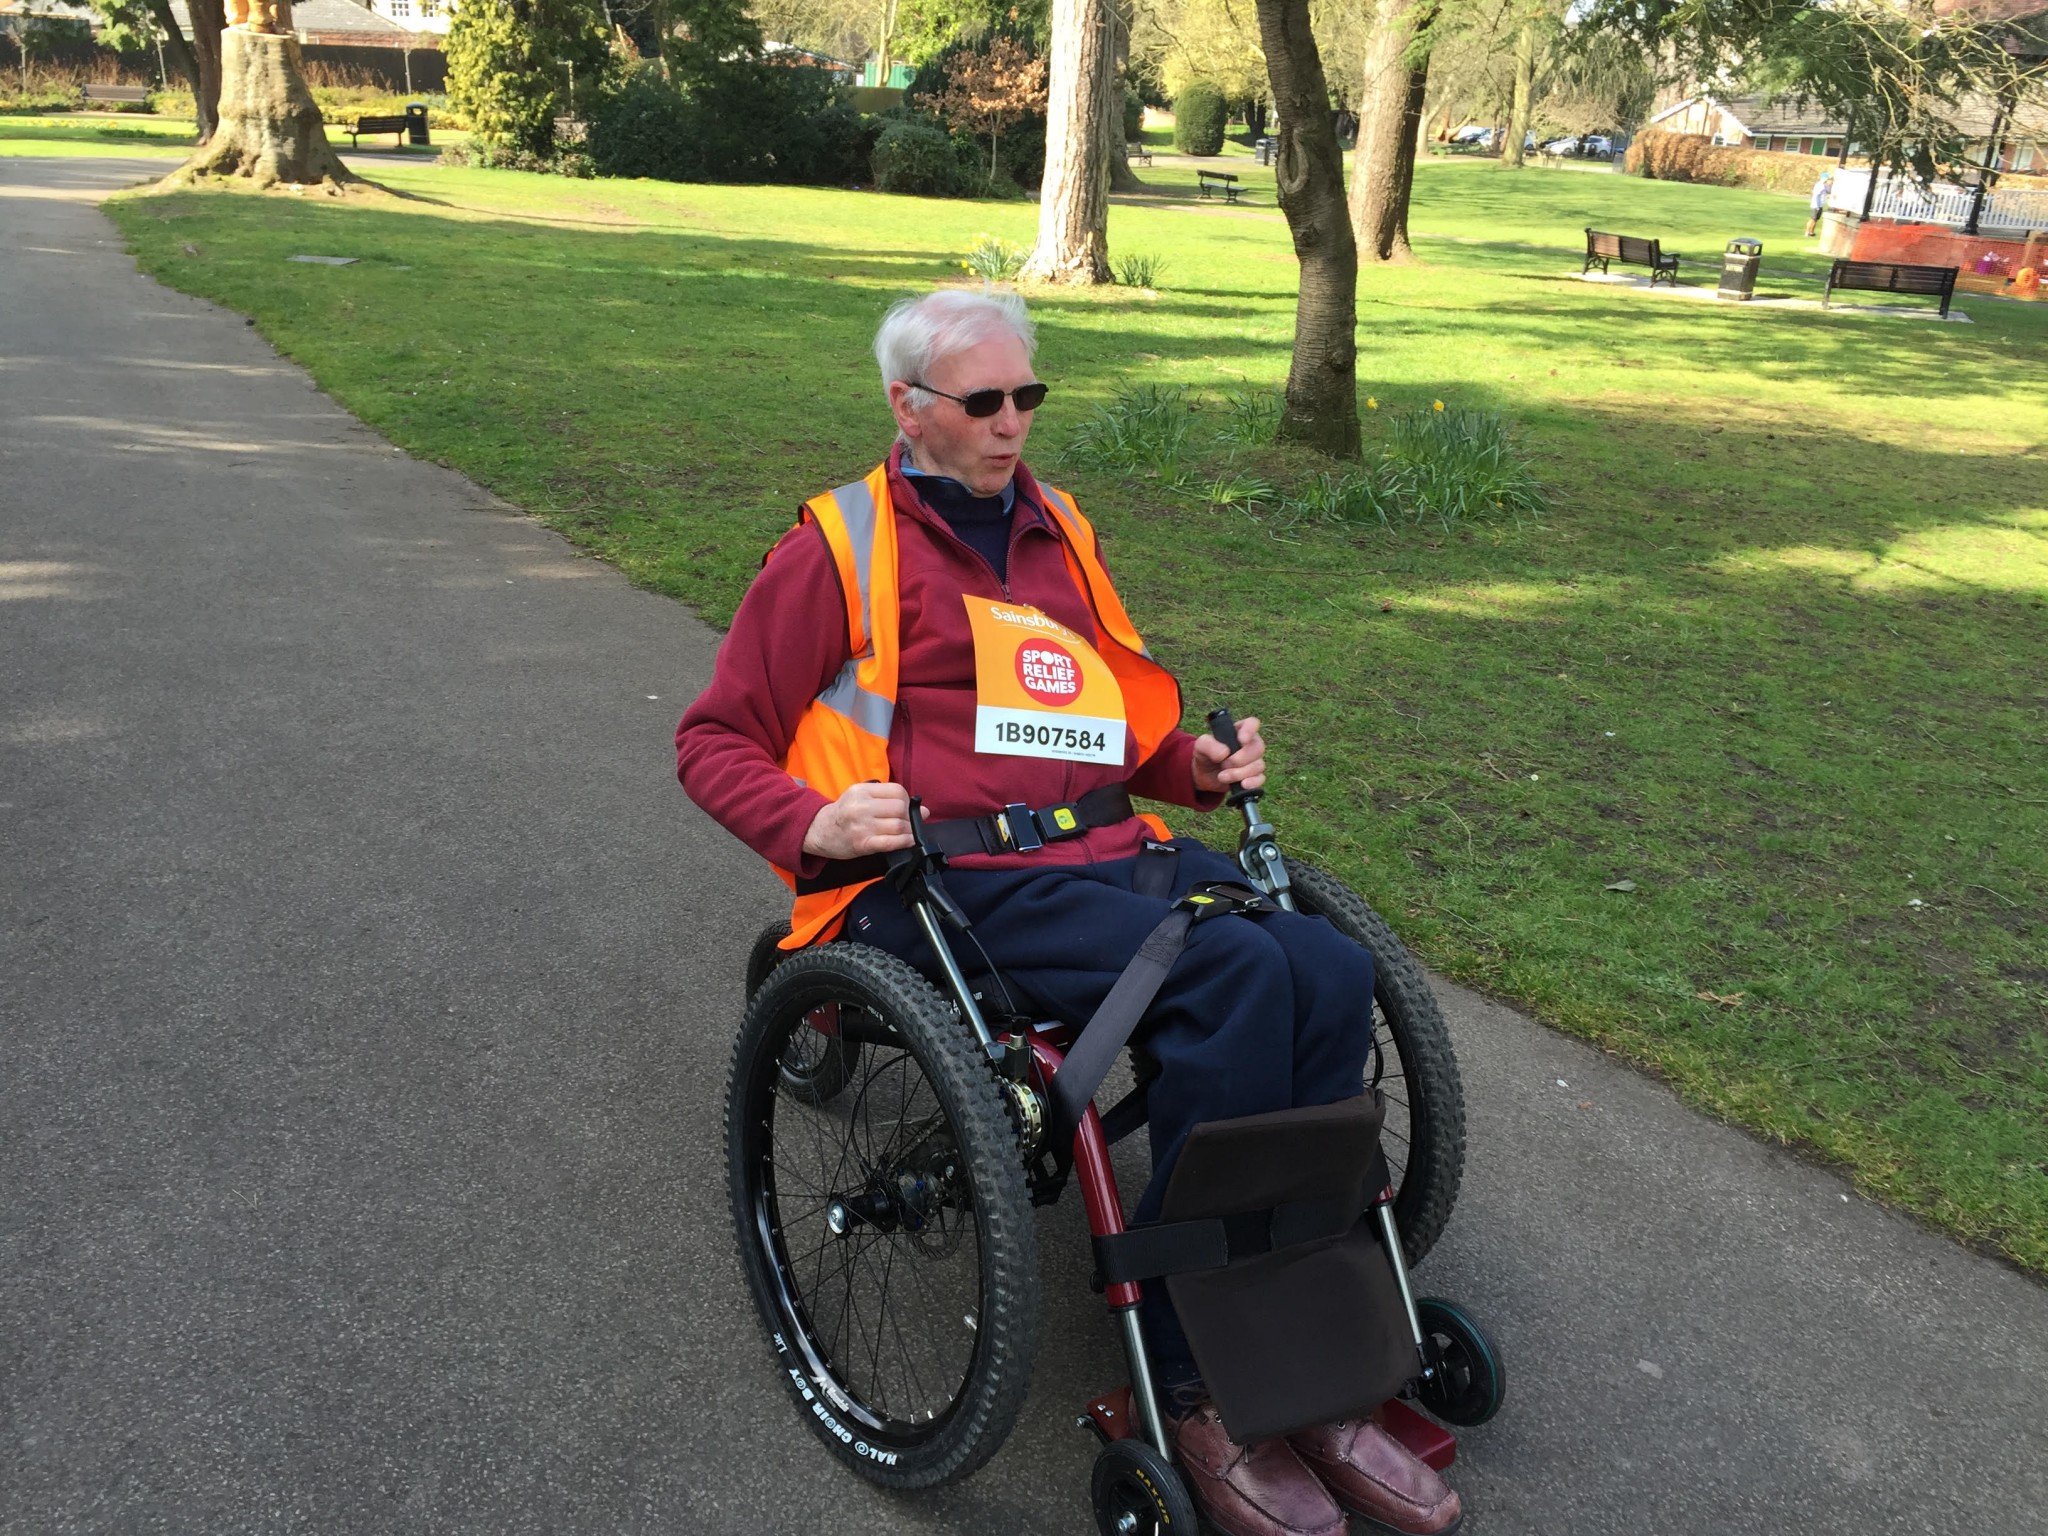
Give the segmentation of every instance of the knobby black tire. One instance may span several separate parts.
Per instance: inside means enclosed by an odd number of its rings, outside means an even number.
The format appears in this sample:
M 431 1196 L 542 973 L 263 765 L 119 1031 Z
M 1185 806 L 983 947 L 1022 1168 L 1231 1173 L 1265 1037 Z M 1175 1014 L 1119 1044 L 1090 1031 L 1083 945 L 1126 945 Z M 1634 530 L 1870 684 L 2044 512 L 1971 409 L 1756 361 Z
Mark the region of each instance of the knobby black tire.
M 1466 1134 L 1462 1086 L 1446 1027 L 1424 971 L 1388 926 L 1362 897 L 1326 871 L 1289 857 L 1286 862 L 1298 908 L 1323 917 L 1374 956 L 1375 1002 L 1409 1085 L 1410 1144 L 1406 1165 L 1397 1176 L 1394 1212 L 1408 1264 L 1419 1264 L 1440 1237 L 1455 1204 L 1463 1172 Z
M 860 1047 L 855 1042 L 812 1034 L 807 1037 L 799 1031 L 782 1056 L 785 1088 L 812 1104 L 825 1104 L 838 1096 L 857 1069 Z M 763 928 L 751 947 L 746 970 L 746 996 L 749 1002 L 775 968 L 793 952 L 781 949 L 780 942 L 790 934 L 789 922 L 779 919 Z
M 776 1351 L 777 1370 L 806 1424 L 835 1455 L 863 1477 L 882 1486 L 920 1489 L 955 1481 L 975 1471 L 1002 1445 L 1026 1397 L 1038 1336 L 1038 1249 L 1024 1169 L 1000 1085 L 985 1055 L 952 1005 L 904 962 L 865 945 L 837 943 L 789 957 L 753 993 L 736 1044 L 727 1096 L 726 1143 L 730 1194 L 742 1269 Z M 777 1254 L 789 1259 L 765 1214 L 775 1197 L 765 1157 L 778 1090 L 789 1097 L 781 1055 L 791 1029 L 804 1029 L 803 1014 L 829 1002 L 888 1023 L 929 1087 L 964 1168 L 978 1263 L 978 1306 L 967 1366 L 949 1408 L 931 1421 L 891 1433 L 848 1411 L 849 1386 L 833 1373 L 830 1342 L 818 1339 L 803 1306 L 785 1304 L 791 1289 L 777 1282 Z M 859 1059 L 876 1075 L 898 1046 L 863 1043 Z M 868 1079 L 856 1072 L 856 1082 L 833 1113 L 859 1100 Z

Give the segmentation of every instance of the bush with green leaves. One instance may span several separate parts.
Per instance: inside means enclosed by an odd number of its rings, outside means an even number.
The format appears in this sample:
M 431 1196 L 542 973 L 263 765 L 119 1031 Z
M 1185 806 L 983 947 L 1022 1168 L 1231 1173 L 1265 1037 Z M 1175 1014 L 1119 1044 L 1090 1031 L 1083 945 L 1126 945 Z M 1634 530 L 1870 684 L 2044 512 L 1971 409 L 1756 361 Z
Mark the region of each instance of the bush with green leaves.
M 1132 252 L 1114 258 L 1113 267 L 1117 283 L 1121 286 L 1146 290 L 1156 289 L 1160 274 L 1165 270 L 1165 262 L 1155 254 Z
M 1208 81 L 1196 80 L 1185 86 L 1174 102 L 1174 141 L 1176 149 L 1183 153 L 1201 156 L 1214 156 L 1222 151 L 1227 123 L 1226 99 L 1220 89 Z
M 978 161 L 982 174 L 964 173 L 960 189 L 978 196 L 1013 197 L 1019 190 L 1035 194 L 1043 182 L 1046 149 L 1047 116 L 1038 110 L 1004 128 L 997 143 L 996 166 L 990 171 L 987 145 L 977 143 L 973 134 L 954 134 L 970 167 Z M 956 59 L 986 52 L 998 38 L 1010 34 L 993 29 L 977 38 L 951 42 L 922 61 L 906 90 L 900 108 L 905 116 L 944 128 L 937 103 L 948 87 Z
M 1387 444 L 1360 463 L 1303 469 L 1300 455 L 1276 454 L 1272 447 L 1282 404 L 1277 394 L 1242 385 L 1227 391 L 1220 411 L 1185 385 L 1146 385 L 1124 389 L 1075 427 L 1055 460 L 1061 465 L 1146 477 L 1178 496 L 1212 507 L 1237 509 L 1277 530 L 1308 521 L 1393 524 L 1400 522 L 1479 520 L 1541 515 L 1547 508 L 1546 494 L 1504 419 L 1491 412 L 1449 410 L 1440 402 L 1408 411 L 1386 411 Z
M 610 55 L 603 15 L 591 0 L 467 0 L 455 13 L 445 47 L 448 67 L 447 92 L 453 105 L 470 120 L 474 139 L 489 147 L 515 149 L 544 161 L 554 155 L 554 121 L 600 101 Z
M 1124 138 L 1128 144 L 1137 145 L 1142 141 L 1144 103 L 1136 86 L 1125 84 L 1123 88 L 1122 111 Z
M 1542 513 L 1548 505 L 1541 485 L 1514 442 L 1510 426 L 1495 412 L 1447 409 L 1440 400 L 1427 409 L 1393 413 L 1385 464 L 1398 483 L 1401 496 L 1417 517 L 1432 517 L 1446 523 L 1459 519 Z
M 854 179 L 852 155 L 863 149 L 858 114 L 841 101 L 832 79 L 818 69 L 787 67 L 752 58 L 723 60 L 679 84 L 667 80 L 652 66 L 636 70 L 600 109 L 590 123 L 587 148 L 599 175 L 695 182 L 834 183 Z
M 1029 247 L 984 233 L 976 236 L 961 264 L 963 269 L 991 284 L 1011 280 L 1021 270 L 1030 253 Z
M 870 161 L 876 188 L 881 192 L 921 196 L 951 196 L 962 192 L 967 180 L 959 153 L 951 136 L 935 125 L 910 119 L 890 123 L 879 136 Z

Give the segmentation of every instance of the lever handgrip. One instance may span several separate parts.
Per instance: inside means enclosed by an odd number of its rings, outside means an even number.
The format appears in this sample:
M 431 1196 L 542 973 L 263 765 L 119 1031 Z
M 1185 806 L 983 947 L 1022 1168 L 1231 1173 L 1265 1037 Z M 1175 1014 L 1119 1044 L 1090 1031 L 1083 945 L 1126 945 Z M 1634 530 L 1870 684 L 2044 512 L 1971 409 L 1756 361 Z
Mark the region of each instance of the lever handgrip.
M 1241 747 L 1236 722 L 1229 708 L 1225 706 L 1212 711 L 1208 714 L 1207 719 L 1213 737 L 1233 754 Z

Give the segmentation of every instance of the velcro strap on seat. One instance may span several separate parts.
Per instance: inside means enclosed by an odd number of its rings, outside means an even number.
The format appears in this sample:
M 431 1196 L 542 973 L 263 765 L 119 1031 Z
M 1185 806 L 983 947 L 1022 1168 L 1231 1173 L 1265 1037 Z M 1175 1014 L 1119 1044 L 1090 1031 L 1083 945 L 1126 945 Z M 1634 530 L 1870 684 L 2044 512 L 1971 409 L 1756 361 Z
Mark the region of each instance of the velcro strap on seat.
M 1214 1269 L 1279 1250 L 1344 1236 L 1355 1225 L 1365 1209 L 1349 1200 L 1297 1201 L 1225 1217 L 1150 1224 L 1093 1239 L 1098 1277 L 1107 1285 Z

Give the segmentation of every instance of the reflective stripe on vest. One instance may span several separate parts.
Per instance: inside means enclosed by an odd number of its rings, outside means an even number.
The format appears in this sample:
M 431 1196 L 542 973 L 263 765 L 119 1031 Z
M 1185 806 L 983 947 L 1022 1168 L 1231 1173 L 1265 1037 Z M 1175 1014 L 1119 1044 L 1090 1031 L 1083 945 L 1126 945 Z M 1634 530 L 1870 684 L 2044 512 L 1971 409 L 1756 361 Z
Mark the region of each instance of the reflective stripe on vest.
M 897 693 L 900 604 L 897 533 L 885 462 L 863 480 L 814 497 L 804 505 L 804 517 L 817 523 L 830 549 L 846 604 L 849 660 L 801 716 L 780 767 L 831 801 L 854 784 L 889 779 L 888 747 Z M 1042 486 L 1059 532 L 1070 573 L 1096 621 L 1098 650 L 1120 682 L 1139 764 L 1146 761 L 1179 724 L 1183 708 L 1177 682 L 1149 656 L 1100 563 L 1095 532 L 1069 495 Z M 786 950 L 799 948 L 836 935 L 847 907 L 873 879 L 795 896 Z M 1166 830 L 1156 817 L 1141 816 L 1154 836 L 1164 839 Z M 777 868 L 778 874 L 795 893 L 794 873 Z

